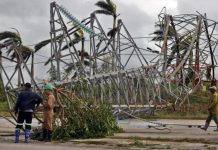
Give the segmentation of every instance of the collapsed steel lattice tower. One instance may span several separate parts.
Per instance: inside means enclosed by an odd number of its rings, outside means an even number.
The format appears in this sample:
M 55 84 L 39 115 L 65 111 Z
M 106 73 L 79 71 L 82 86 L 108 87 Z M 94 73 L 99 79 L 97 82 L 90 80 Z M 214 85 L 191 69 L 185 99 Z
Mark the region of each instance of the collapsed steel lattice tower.
M 217 36 L 217 22 L 209 19 L 207 19 L 206 15 L 199 14 L 191 14 L 177 15 L 173 16 L 166 13 L 166 9 L 164 8 L 158 16 L 159 21 L 155 25 L 160 28 L 154 32 L 157 36 L 152 39 L 159 50 L 159 55 L 153 59 L 152 63 L 157 65 L 157 69 L 159 73 L 159 79 L 160 86 L 168 92 L 174 94 L 177 100 L 181 100 L 182 104 L 186 99 L 188 95 L 197 89 L 201 85 L 202 87 L 202 80 L 205 79 L 205 75 L 209 76 L 209 80 L 212 80 L 212 85 L 216 84 L 215 74 L 216 60 L 214 54 L 218 43 Z
M 63 81 L 61 74 L 64 70 L 64 66 L 68 67 L 72 66 L 75 75 L 79 75 L 75 78 L 67 83 L 77 86 L 76 82 L 80 82 L 80 85 L 85 88 L 78 93 L 82 98 L 89 97 L 95 99 L 98 103 L 109 102 L 115 107 L 123 107 L 127 108 L 140 106 L 138 107 L 144 108 L 144 106 L 148 107 L 149 101 L 156 99 L 158 97 L 153 77 L 152 77 L 156 72 L 154 66 L 150 66 L 141 51 L 136 44 L 123 23 L 122 20 L 118 20 L 116 36 L 108 37 L 102 27 L 95 14 L 91 14 L 90 18 L 85 19 L 81 22 L 73 16 L 62 6 L 60 6 L 55 3 L 51 3 L 51 53 L 54 57 L 54 61 L 57 67 L 57 74 L 59 81 Z M 84 51 L 84 45 L 81 45 L 82 49 L 78 50 L 73 43 L 70 35 L 81 29 L 89 34 L 89 42 L 86 46 L 90 48 L 89 52 Z M 74 26 L 69 29 L 67 24 L 64 21 L 65 17 L 71 21 Z M 63 45 L 66 44 L 68 48 L 63 50 Z M 135 63 L 133 67 L 130 68 L 131 63 Z M 124 54 L 128 54 L 126 58 Z M 113 42 L 115 37 L 115 44 Z M 86 60 L 89 62 L 85 64 Z M 87 57 L 83 56 L 86 54 Z
M 56 68 L 55 74 L 56 78 L 52 83 L 58 81 L 64 84 L 64 90 L 66 90 L 65 97 L 71 98 L 73 92 L 82 99 L 90 98 L 94 99 L 97 104 L 105 103 L 109 103 L 116 109 L 121 109 L 137 111 L 142 109 L 146 110 L 151 106 L 151 102 L 161 104 L 170 101 L 176 104 L 182 104 L 190 93 L 196 90 L 199 86 L 203 77 L 207 72 L 208 66 L 212 68 L 212 80 L 215 76 L 214 69 L 216 65 L 214 54 L 217 44 L 217 38 L 215 33 L 217 29 L 217 22 L 207 19 L 205 15 L 197 14 L 191 14 L 172 16 L 168 14 L 163 10 L 159 15 L 159 20 L 156 24 L 160 29 L 154 33 L 159 35 L 153 39 L 154 43 L 157 47 L 154 51 L 159 53 L 149 63 L 146 59 L 146 55 L 142 54 L 143 49 L 139 47 L 131 36 L 121 19 L 118 21 L 116 30 L 108 36 L 106 32 L 101 25 L 96 15 L 93 13 L 86 19 L 80 21 L 72 15 L 62 6 L 59 6 L 54 2 L 50 4 L 50 27 L 51 51 L 47 63 Z M 22 55 L 14 44 L 14 50 L 17 56 L 13 63 L 17 64 L 14 73 L 10 74 L 1 63 L 2 77 L 4 80 L 4 87 L 9 104 L 10 109 L 12 110 L 15 102 L 18 89 L 13 85 L 12 80 L 15 79 L 15 73 L 19 71 L 18 76 L 22 78 L 22 82 L 25 83 L 25 76 L 29 76 L 33 84 L 40 90 L 39 84 L 34 80 L 33 71 L 34 61 L 30 70 L 26 62 L 22 60 Z M 9 60 L 5 54 L 1 58 Z M 57 100 L 62 103 L 61 95 Z M 55 91 L 60 93 L 64 91 L 59 90 Z M 147 49 L 151 53 L 153 50 Z

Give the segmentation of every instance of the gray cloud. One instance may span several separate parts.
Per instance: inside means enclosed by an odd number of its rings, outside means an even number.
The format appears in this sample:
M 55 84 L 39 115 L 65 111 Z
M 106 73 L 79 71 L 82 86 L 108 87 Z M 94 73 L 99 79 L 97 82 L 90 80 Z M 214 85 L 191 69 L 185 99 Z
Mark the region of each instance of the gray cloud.
M 46 2 L 42 0 L 33 1 L 27 0 L 18 0 L 20 1 L 12 0 L 1 0 L 0 3 L 1 7 L 0 12 L 0 16 L 7 16 L 8 18 L 8 19 L 16 17 L 22 17 L 22 19 L 29 19 L 33 17 L 37 17 L 42 16 L 45 14 L 45 11 L 48 5 L 47 6 L 42 3 L 46 4 Z
M 118 3 L 119 12 L 117 13 L 120 13 L 120 19 L 121 17 L 125 25 L 133 36 L 141 36 L 146 35 L 151 31 L 147 31 L 149 30 L 152 25 L 152 27 L 154 26 L 154 22 L 156 18 L 152 17 L 154 16 L 149 16 L 146 12 L 139 8 L 135 5 L 131 5 L 120 3 Z
M 44 37 L 47 33 L 48 36 L 49 30 L 49 1 L 37 0 L 38 1 L 21 0 L 17 1 L 13 0 L 1 0 L 0 3 L 1 7 L 0 12 L 0 17 L 1 29 L 0 27 L 1 32 L 7 30 L 12 30 L 9 28 L 16 28 L 20 33 L 23 40 L 24 44 L 32 44 Z
M 216 0 L 206 0 L 208 1 L 204 0 L 178 0 L 178 12 L 183 14 L 186 13 L 186 14 L 189 13 L 195 14 L 197 10 L 198 11 L 202 14 L 206 13 L 208 18 L 218 21 L 218 17 L 217 8 L 218 1 Z
M 0 3 L 1 8 L 0 11 L 0 18 L 1 18 L 0 22 L 1 26 L 0 29 L 1 31 L 10 30 L 10 28 L 14 28 L 18 29 L 22 36 L 24 43 L 29 44 L 37 43 L 39 41 L 45 39 L 49 37 L 50 23 L 49 25 L 50 13 L 50 4 L 51 0 L 36 0 L 38 1 L 22 0 L 17 1 L 15 0 L 1 0 Z M 118 1 L 117 4 L 118 11 L 121 15 L 120 16 L 125 24 L 132 34 L 137 35 L 144 35 L 152 25 L 152 17 L 149 17 L 146 13 L 141 10 L 135 5 L 129 5 L 122 3 Z M 56 0 L 57 4 L 65 6 L 65 8 L 80 20 L 89 17 L 90 13 L 99 8 L 95 4 L 98 0 L 92 1 L 94 0 Z M 112 26 L 112 19 L 109 19 L 109 17 L 100 17 L 103 25 L 108 28 Z

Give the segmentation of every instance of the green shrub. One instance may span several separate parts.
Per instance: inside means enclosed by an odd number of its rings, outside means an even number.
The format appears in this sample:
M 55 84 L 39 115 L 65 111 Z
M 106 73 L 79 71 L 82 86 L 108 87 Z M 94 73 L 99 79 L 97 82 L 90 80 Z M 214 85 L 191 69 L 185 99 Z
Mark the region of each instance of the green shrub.
M 0 101 L 0 112 L 8 112 L 9 111 L 7 101 Z
M 104 137 L 110 135 L 112 135 L 120 130 L 116 123 L 116 122 L 111 110 L 111 106 L 110 106 L 106 104 L 98 105 L 98 106 L 93 104 L 92 101 L 87 101 L 83 102 L 79 101 L 75 101 L 65 109 L 65 114 L 66 118 L 65 119 L 60 127 L 55 127 L 53 136 L 55 140 L 67 140 L 75 138 L 91 138 Z

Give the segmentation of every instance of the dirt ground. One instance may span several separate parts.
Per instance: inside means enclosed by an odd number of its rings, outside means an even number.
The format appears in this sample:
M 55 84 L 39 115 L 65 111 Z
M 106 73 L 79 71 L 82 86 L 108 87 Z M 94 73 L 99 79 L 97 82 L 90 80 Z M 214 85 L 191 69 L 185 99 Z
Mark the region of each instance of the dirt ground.
M 204 131 L 198 128 L 204 124 L 204 120 L 155 120 L 148 122 L 144 120 L 128 119 L 130 120 L 121 120 L 117 123 L 124 129 L 125 133 L 118 133 L 113 136 L 99 139 L 89 139 L 73 140 L 63 143 L 58 141 L 54 141 L 51 143 L 45 143 L 37 141 L 32 141 L 27 144 L 23 144 L 24 138 L 21 134 L 21 141 L 18 146 L 23 150 L 31 148 L 33 150 L 40 148 L 42 150 L 47 149 L 51 149 L 55 150 L 60 148 L 65 150 L 72 149 L 86 149 L 91 150 L 97 149 L 101 150 L 112 149 L 154 149 L 191 150 L 195 149 L 198 150 L 214 150 L 218 149 L 218 132 L 214 132 L 215 126 L 214 122 L 211 122 L 211 125 L 207 131 Z M 14 125 L 13 125 L 4 119 L 0 117 L 0 149 L 11 150 L 15 145 L 17 148 L 17 145 L 13 143 L 14 137 Z M 33 121 L 33 126 L 38 126 L 37 121 Z M 163 124 L 163 127 L 158 125 Z

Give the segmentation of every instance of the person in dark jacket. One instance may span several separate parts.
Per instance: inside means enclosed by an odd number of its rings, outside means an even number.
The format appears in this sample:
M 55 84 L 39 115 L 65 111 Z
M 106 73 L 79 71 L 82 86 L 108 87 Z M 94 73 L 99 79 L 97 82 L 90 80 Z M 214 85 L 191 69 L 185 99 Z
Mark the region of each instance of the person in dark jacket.
M 25 89 L 20 92 L 17 99 L 15 106 L 15 115 L 17 115 L 18 113 L 17 123 L 15 131 L 15 143 L 19 143 L 20 129 L 22 129 L 24 121 L 25 121 L 25 142 L 27 143 L 29 142 L 29 138 L 31 129 L 32 117 L 34 111 L 37 105 L 37 108 L 41 102 L 42 104 L 42 98 L 37 94 L 33 92 L 32 91 L 30 82 L 25 84 Z

